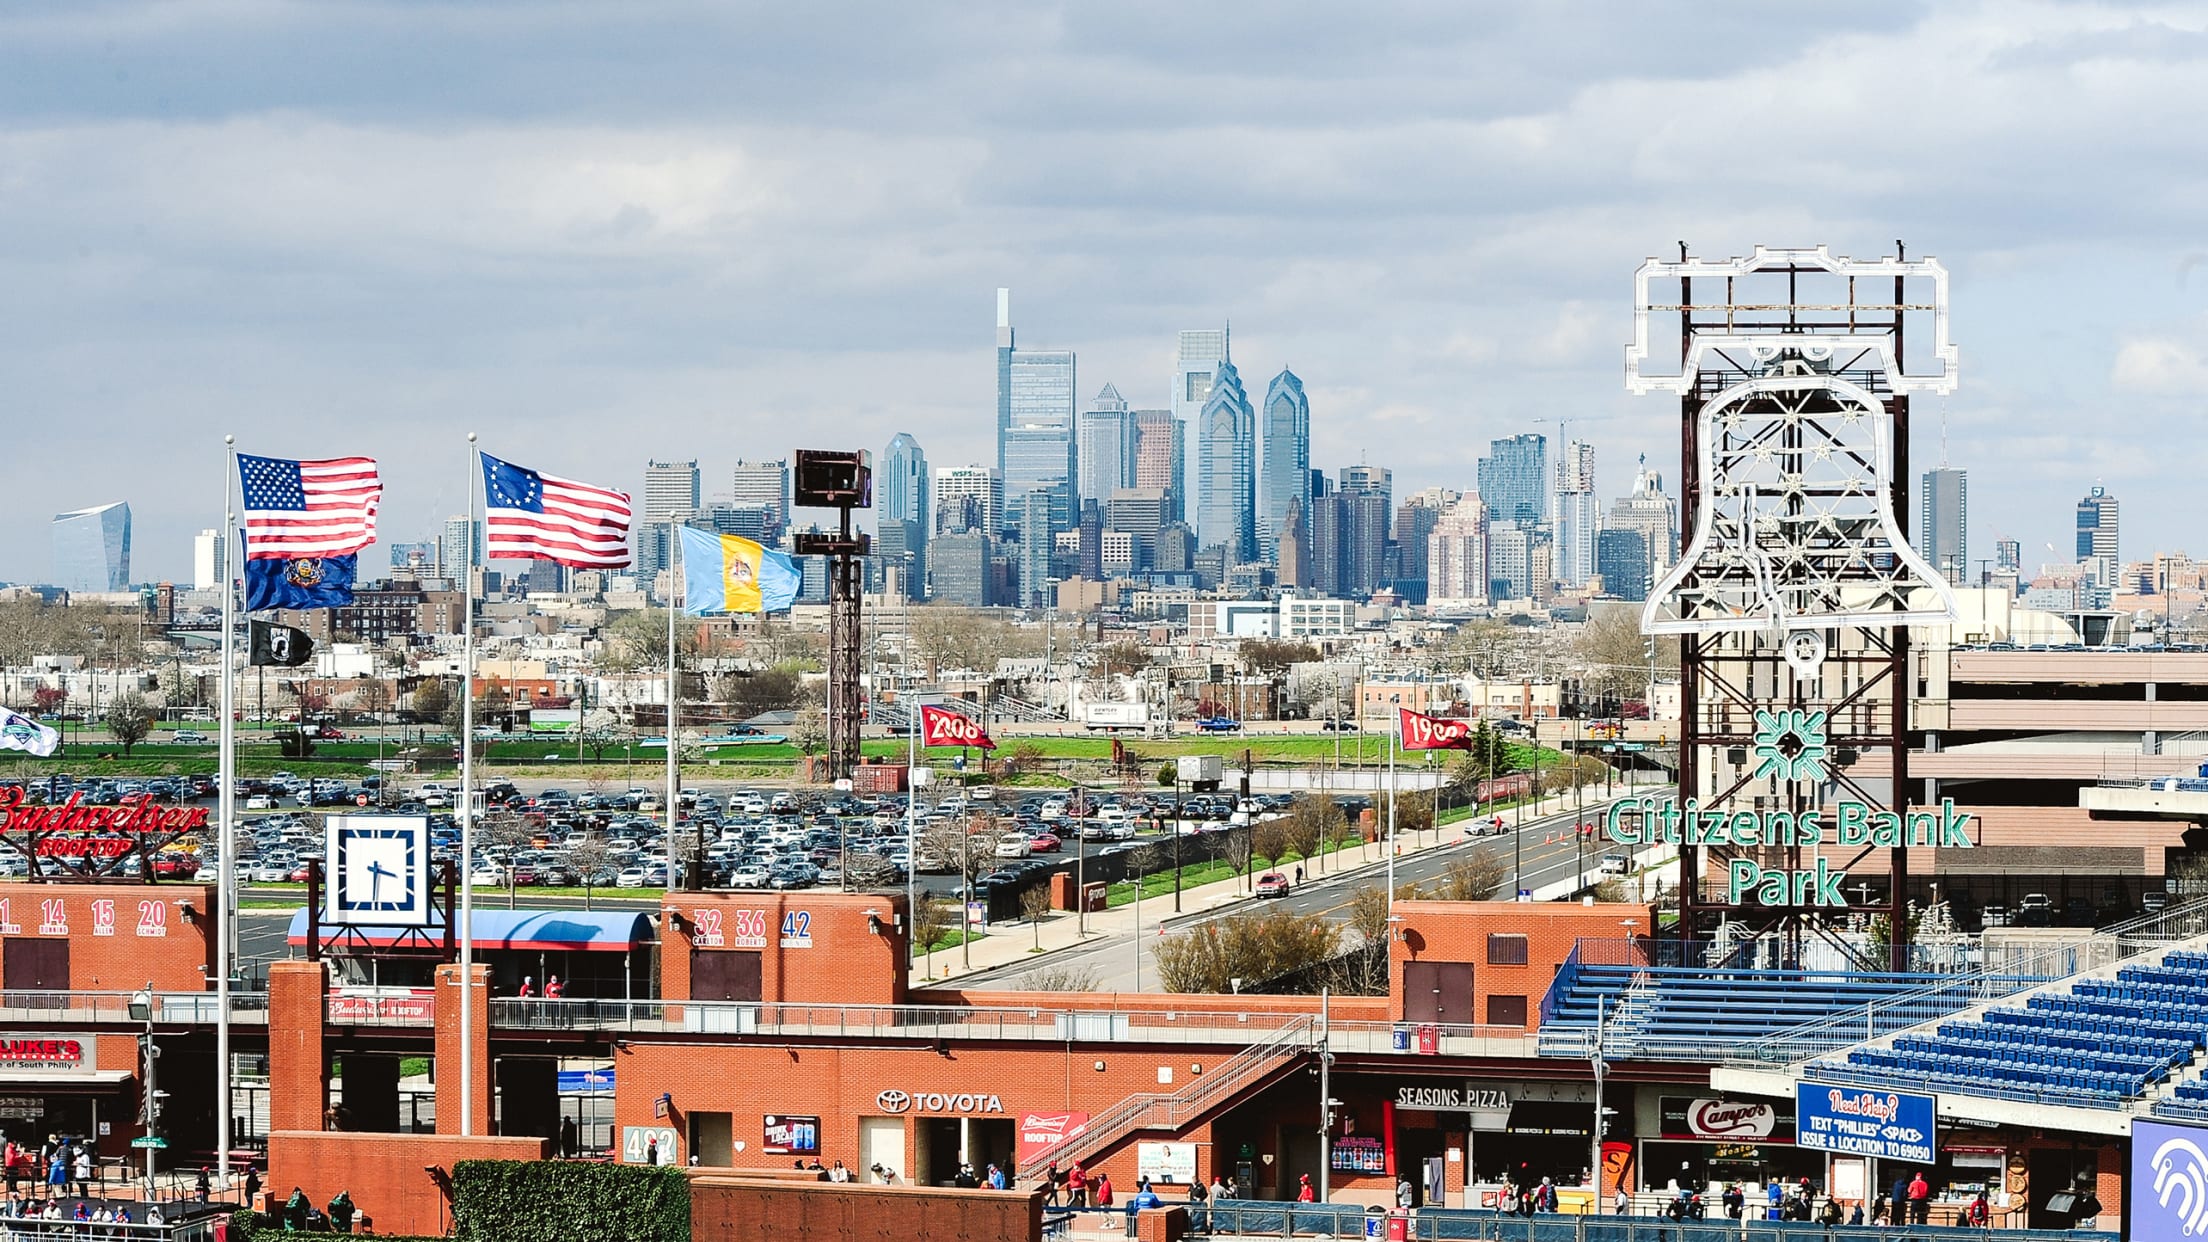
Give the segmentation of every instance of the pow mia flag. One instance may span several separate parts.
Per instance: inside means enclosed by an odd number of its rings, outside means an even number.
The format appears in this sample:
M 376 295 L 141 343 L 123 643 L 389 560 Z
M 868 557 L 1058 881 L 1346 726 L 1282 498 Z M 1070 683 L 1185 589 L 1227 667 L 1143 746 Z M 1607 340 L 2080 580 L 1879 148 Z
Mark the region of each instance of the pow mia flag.
M 298 667 L 311 659 L 315 646 L 306 631 L 269 622 L 253 620 L 249 622 L 249 665 L 254 666 Z

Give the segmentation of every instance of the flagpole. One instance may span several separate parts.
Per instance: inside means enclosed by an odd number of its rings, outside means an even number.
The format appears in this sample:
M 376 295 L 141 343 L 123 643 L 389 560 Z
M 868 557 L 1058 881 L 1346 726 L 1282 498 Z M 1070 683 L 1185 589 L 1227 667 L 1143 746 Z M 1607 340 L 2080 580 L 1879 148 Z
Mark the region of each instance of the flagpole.
M 907 896 L 907 963 L 905 968 L 909 982 L 911 935 L 918 928 L 917 905 L 917 816 L 918 786 L 916 782 L 918 722 L 910 675 L 911 657 L 910 611 L 911 601 L 909 584 L 900 584 L 904 594 L 900 610 L 903 632 L 900 655 L 903 686 L 900 690 L 900 698 L 905 710 L 908 740 L 906 844 Z
M 1393 906 L 1396 891 L 1395 876 L 1397 805 L 1399 798 L 1396 757 L 1403 721 L 1399 712 L 1397 731 L 1390 735 L 1389 742 L 1387 838 L 1388 842 L 1386 879 L 1388 930 L 1392 934 Z
M 235 774 L 235 731 L 233 717 L 233 671 L 235 615 L 235 585 L 230 569 L 238 554 L 234 514 L 230 505 L 230 480 L 237 476 L 234 436 L 224 435 L 226 470 L 223 480 L 224 523 L 219 541 L 224 554 L 217 574 L 222 595 L 221 663 L 218 700 L 220 714 L 218 772 L 218 868 L 215 918 L 217 994 L 216 1064 L 218 1185 L 229 1188 L 233 1117 L 231 1093 L 230 1014 L 231 937 L 234 924 Z
M 474 1069 L 472 1019 L 473 985 L 472 885 L 473 871 L 473 755 L 474 599 L 475 539 L 474 522 L 477 478 L 482 473 L 476 433 L 467 434 L 468 473 L 462 587 L 464 602 L 460 797 L 460 898 L 461 902 L 460 933 L 461 994 L 459 1037 L 461 1049 L 460 1082 L 460 1135 L 472 1136 Z
M 669 521 L 669 560 L 671 565 L 667 595 L 668 617 L 667 645 L 666 814 L 667 891 L 672 892 L 675 887 L 675 841 L 678 820 L 679 774 L 676 754 L 679 687 L 677 666 L 676 615 L 685 568 L 677 518 L 670 516 Z

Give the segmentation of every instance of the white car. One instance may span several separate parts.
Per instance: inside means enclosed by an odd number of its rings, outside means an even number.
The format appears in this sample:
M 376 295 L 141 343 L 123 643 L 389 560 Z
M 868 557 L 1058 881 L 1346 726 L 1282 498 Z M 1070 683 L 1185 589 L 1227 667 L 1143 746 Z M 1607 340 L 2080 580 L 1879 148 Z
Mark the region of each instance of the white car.
M 771 878 L 766 867 L 755 865 L 748 865 L 736 870 L 731 877 L 731 886 L 739 888 L 765 888 Z
M 248 877 L 250 883 L 281 883 L 288 879 L 291 868 L 271 862 L 260 862 L 251 868 Z
M 647 871 L 642 867 L 631 866 L 622 870 L 616 876 L 615 886 L 621 888 L 643 888 L 647 881 Z
M 262 794 L 249 796 L 243 808 L 249 811 L 274 809 L 274 802 L 270 795 Z
M 1002 859 L 1021 859 L 1029 857 L 1032 852 L 1031 845 L 1026 839 L 1016 836 L 1007 835 L 999 840 L 993 851 L 995 857 Z
M 1052 821 L 1061 819 L 1066 815 L 1067 805 L 1065 801 L 1057 799 L 1053 799 L 1043 803 L 1039 809 L 1038 814 L 1039 818 L 1045 821 Z

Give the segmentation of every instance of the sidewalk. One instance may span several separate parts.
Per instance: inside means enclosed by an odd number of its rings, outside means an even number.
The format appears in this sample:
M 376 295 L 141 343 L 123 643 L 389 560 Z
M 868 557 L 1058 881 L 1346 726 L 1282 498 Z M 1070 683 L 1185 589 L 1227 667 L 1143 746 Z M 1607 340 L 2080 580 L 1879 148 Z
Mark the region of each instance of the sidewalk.
M 1086 936 L 1082 935 L 1083 920 L 1071 911 L 1054 911 L 1037 927 L 1024 920 L 992 924 L 987 935 L 964 946 L 949 947 L 914 961 L 911 987 L 956 985 L 961 978 L 1000 968 L 1023 966 L 1039 969 L 1050 966 L 1056 951 L 1130 935 L 1137 930 L 1137 904 L 1131 903 L 1085 916 Z M 1151 937 L 1174 929 L 1177 923 L 1250 899 L 1253 874 L 1183 889 L 1177 915 L 1170 894 L 1144 898 L 1139 907 L 1141 934 Z M 1325 869 L 1307 861 L 1306 883 L 1336 880 L 1344 876 L 1362 876 L 1377 881 L 1384 873 L 1386 859 L 1378 843 L 1349 847 L 1325 857 Z M 1467 817 L 1433 830 L 1402 834 L 1398 861 L 1431 851 L 1461 846 L 1469 841 L 1509 842 L 1509 834 L 1480 838 L 1466 835 L 1485 817 Z M 1575 795 L 1568 791 L 1525 806 L 1523 814 L 1529 836 L 1541 819 L 1573 812 Z M 1581 812 L 1591 815 L 1608 802 L 1580 790 Z M 1572 884 L 1546 886 L 1535 894 L 1536 901 L 1561 896 Z M 1501 812 L 1508 826 L 1520 812 L 1514 808 Z M 1610 800 L 1629 795 L 1624 786 L 1617 786 Z M 933 977 L 922 971 L 932 965 Z

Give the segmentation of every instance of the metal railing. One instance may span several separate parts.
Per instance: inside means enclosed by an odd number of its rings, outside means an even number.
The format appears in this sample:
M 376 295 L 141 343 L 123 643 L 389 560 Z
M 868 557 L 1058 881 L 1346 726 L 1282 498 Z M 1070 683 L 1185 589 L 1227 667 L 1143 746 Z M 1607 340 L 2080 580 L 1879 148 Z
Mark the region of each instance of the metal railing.
M 1406 1235 L 1422 1242 L 1452 1242 L 1475 1239 L 1490 1242 L 1900 1242 L 1936 1237 L 1965 1242 L 2117 1242 L 2118 1233 L 2083 1230 L 2036 1230 L 1955 1226 L 1826 1226 L 1814 1223 L 1715 1219 L 1675 1221 L 1663 1216 L 1537 1214 L 1523 1217 L 1491 1210 L 1420 1208 L 1408 1214 Z M 1212 1237 L 1385 1237 L 1385 1212 L 1352 1204 L 1312 1204 L 1241 1200 L 1222 1200 L 1188 1207 L 1191 1234 Z
M 0 1024 L 57 1023 L 143 1025 L 144 1018 L 131 1016 L 130 1008 L 135 992 L 11 989 L 0 992 Z M 219 1015 L 217 996 L 212 992 L 155 992 L 153 1017 L 157 1024 L 213 1024 Z M 260 993 L 232 993 L 231 998 L 231 1022 L 244 1025 L 265 1025 L 267 1021 L 267 997 Z

